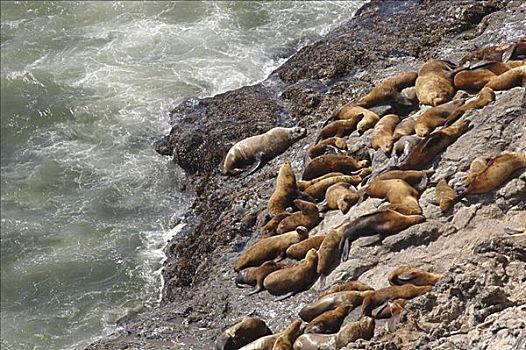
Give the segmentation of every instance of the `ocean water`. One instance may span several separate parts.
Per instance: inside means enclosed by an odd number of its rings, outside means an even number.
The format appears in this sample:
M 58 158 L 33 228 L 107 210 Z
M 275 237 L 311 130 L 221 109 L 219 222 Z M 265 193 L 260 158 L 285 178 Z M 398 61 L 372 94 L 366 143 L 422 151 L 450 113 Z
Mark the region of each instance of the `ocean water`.
M 119 319 L 154 306 L 160 299 L 162 247 L 177 231 L 169 226 L 170 217 L 182 214 L 190 203 L 181 190 L 186 180 L 183 173 L 166 158 L 156 154 L 150 146 L 154 137 L 169 132 L 168 111 L 184 98 L 208 96 L 260 81 L 283 62 L 286 55 L 317 39 L 348 18 L 365 1 L 261 2 L 1 2 L 1 349 L 80 349 L 114 330 Z

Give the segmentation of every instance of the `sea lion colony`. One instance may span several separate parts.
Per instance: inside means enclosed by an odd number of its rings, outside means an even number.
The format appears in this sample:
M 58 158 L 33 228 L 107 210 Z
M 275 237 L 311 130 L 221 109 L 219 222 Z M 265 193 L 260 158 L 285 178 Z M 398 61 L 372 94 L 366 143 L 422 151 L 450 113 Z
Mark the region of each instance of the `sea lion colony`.
M 379 234 L 383 236 L 395 234 L 425 220 L 418 202 L 420 195 L 428 185 L 434 186 L 441 212 L 446 212 L 463 197 L 484 194 L 494 190 L 526 167 L 526 153 L 505 151 L 494 157 L 484 155 L 474 160 L 464 183 L 456 184 L 459 193 L 450 186 L 447 177 L 430 181 L 434 173 L 432 163 L 450 145 L 469 130 L 469 119 L 458 120 L 469 110 L 483 108 L 495 100 L 495 91 L 506 90 L 516 86 L 526 87 L 526 55 L 523 38 L 519 43 L 481 49 L 467 55 L 457 65 L 448 61 L 433 59 L 426 62 L 419 71 L 399 74 L 383 81 L 355 103 L 348 103 L 338 109 L 323 125 L 316 142 L 307 152 L 305 165 L 301 180 L 296 178 L 289 161 L 280 167 L 275 190 L 268 203 L 268 222 L 262 227 L 259 240 L 239 256 L 234 269 L 239 273 L 235 283 L 256 287 L 249 295 L 265 290 L 281 300 L 306 290 L 320 280 L 320 290 L 324 288 L 325 278 L 348 256 L 351 244 L 360 237 Z M 388 318 L 388 329 L 393 330 L 398 316 L 404 308 L 406 301 L 430 291 L 441 275 L 402 265 L 386 276 L 390 286 L 376 290 L 358 281 L 337 282 L 320 293 L 318 299 L 303 308 L 296 319 L 279 333 L 273 335 L 249 329 L 242 335 L 230 330 L 245 328 L 233 326 L 224 332 L 215 344 L 217 349 L 338 349 L 359 338 L 371 339 L 374 334 L 375 319 Z M 294 136 L 284 137 L 282 142 L 255 145 L 241 141 L 229 153 L 225 162 L 225 172 L 235 164 L 253 165 L 250 171 L 258 168 L 263 154 L 275 157 L 304 135 L 297 129 Z M 339 210 L 345 215 L 368 196 L 387 200 L 387 205 L 309 238 L 309 232 L 323 220 L 323 211 Z M 355 132 L 360 135 L 372 128 L 371 159 L 361 159 L 349 153 L 345 137 Z M 379 167 L 370 168 L 379 151 L 391 158 Z M 345 318 L 357 307 L 361 307 L 361 316 L 357 321 L 344 323 Z M 454 97 L 460 89 L 476 95 L 469 100 Z M 285 258 L 301 261 L 287 264 L 273 260 Z M 419 111 L 419 105 L 430 105 L 429 109 Z M 262 329 L 260 322 L 252 322 Z

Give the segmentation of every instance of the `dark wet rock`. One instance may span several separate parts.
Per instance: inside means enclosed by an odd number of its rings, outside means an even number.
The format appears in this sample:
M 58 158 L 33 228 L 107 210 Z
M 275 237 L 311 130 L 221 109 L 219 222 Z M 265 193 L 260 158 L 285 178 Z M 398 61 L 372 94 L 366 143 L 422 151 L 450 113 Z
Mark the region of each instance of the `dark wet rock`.
M 308 291 L 281 302 L 265 292 L 246 298 L 248 290 L 235 287 L 233 266 L 241 251 L 254 242 L 265 219 L 266 203 L 273 190 L 280 163 L 290 160 L 297 177 L 301 176 L 305 150 L 314 143 L 322 122 L 344 103 L 355 101 L 377 83 L 395 74 L 416 69 L 430 57 L 456 60 L 477 47 L 515 41 L 526 33 L 526 4 L 519 1 L 458 1 L 453 7 L 448 1 L 372 1 L 361 8 L 355 16 L 318 42 L 300 50 L 263 82 L 208 98 L 185 100 L 170 113 L 172 130 L 153 145 L 160 154 L 169 155 L 188 175 L 187 190 L 195 199 L 190 211 L 182 218 L 171 220 L 180 230 L 165 248 L 163 299 L 160 306 L 124 323 L 114 335 L 91 345 L 89 349 L 208 349 L 224 328 L 252 312 L 262 318 L 275 333 L 295 318 L 302 307 L 316 298 L 319 287 L 318 282 Z M 383 322 L 378 322 L 375 337 L 370 341 L 361 340 L 349 345 L 350 349 L 515 349 L 526 343 L 526 240 L 522 237 L 509 237 L 504 232 L 505 227 L 524 228 L 526 172 L 522 171 L 497 189 L 485 195 L 466 197 L 443 215 L 435 204 L 433 183 L 426 189 L 419 201 L 426 218 L 425 222 L 383 239 L 376 236 L 358 239 L 351 247 L 349 260 L 339 265 L 327 278 L 327 284 L 351 277 L 378 288 L 387 286 L 387 274 L 398 265 L 409 265 L 444 274 L 432 291 L 409 302 L 395 333 L 387 332 Z M 505 150 L 526 152 L 526 121 L 525 88 L 497 93 L 496 101 L 482 109 L 467 112 L 463 117 L 471 120 L 472 128 L 434 161 L 435 179 L 445 178 L 452 187 L 462 181 L 472 160 L 481 155 L 494 155 Z M 297 125 L 308 128 L 308 135 L 246 179 L 226 177 L 220 174 L 221 163 L 229 148 L 237 141 L 266 131 L 275 126 Z M 336 211 L 326 212 L 324 221 L 313 232 L 319 232 L 372 211 L 382 205 L 380 200 L 369 198 L 345 216 Z M 360 136 L 353 132 L 348 141 L 349 148 L 360 157 L 368 158 L 371 130 Z

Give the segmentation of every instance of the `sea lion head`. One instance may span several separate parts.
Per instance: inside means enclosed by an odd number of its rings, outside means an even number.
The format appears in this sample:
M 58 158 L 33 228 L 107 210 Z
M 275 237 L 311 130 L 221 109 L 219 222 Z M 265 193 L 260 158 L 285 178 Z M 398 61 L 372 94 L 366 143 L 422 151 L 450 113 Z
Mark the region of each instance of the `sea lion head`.
M 338 207 L 338 208 L 343 214 L 347 214 L 350 209 L 354 204 L 356 201 L 353 195 L 349 194 L 347 194 L 340 198 L 337 203 Z
M 305 259 L 306 262 L 312 262 L 313 264 L 317 264 L 318 258 L 318 254 L 316 249 L 315 248 L 311 248 L 307 253 Z
M 298 226 L 295 230 L 299 236 L 303 239 L 307 238 L 308 236 L 308 229 L 306 227 L 302 226 Z
M 291 137 L 294 140 L 298 140 L 306 136 L 307 132 L 308 131 L 304 128 L 298 127 L 293 127 L 289 129 L 289 130 Z

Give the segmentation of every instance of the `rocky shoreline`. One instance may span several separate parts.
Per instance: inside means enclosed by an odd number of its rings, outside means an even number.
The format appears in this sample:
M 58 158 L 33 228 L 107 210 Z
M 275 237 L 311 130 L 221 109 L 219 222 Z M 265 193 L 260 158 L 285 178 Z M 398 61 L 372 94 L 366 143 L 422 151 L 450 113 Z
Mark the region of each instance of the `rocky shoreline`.
M 303 306 L 314 298 L 318 287 L 282 302 L 275 302 L 271 295 L 264 293 L 249 297 L 233 284 L 235 259 L 244 248 L 254 242 L 261 226 L 267 201 L 273 190 L 279 165 L 289 159 L 297 175 L 302 172 L 305 149 L 315 141 L 321 122 L 339 106 L 363 96 L 378 82 L 400 72 L 415 70 L 430 57 L 456 61 L 473 48 L 515 41 L 526 34 L 526 4 L 519 1 L 461 1 L 452 6 L 448 1 L 373 1 L 365 5 L 348 21 L 314 44 L 300 50 L 263 82 L 204 99 L 191 99 L 180 104 L 169 114 L 173 130 L 154 145 L 160 154 L 169 155 L 188 174 L 189 190 L 195 199 L 191 209 L 180 221 L 181 231 L 165 248 L 167 258 L 163 271 L 164 284 L 162 304 L 157 308 L 123 323 L 121 329 L 108 339 L 90 345 L 87 349 L 196 349 L 209 348 L 220 331 L 247 314 L 256 312 L 275 332 L 289 323 Z M 526 342 L 526 293 L 521 287 L 526 281 L 526 240 L 520 237 L 505 237 L 504 227 L 522 228 L 526 219 L 526 172 L 493 192 L 458 204 L 444 216 L 434 201 L 434 188 L 428 188 L 419 200 L 427 221 L 381 241 L 360 238 L 351 250 L 352 258 L 327 277 L 327 283 L 346 277 L 358 278 L 376 288 L 384 286 L 387 273 L 397 265 L 408 264 L 442 273 L 443 277 L 431 292 L 410 302 L 395 334 L 379 329 L 371 342 L 360 341 L 349 345 L 353 348 L 382 349 L 506 349 Z M 494 155 L 503 150 L 526 151 L 526 108 L 523 87 L 499 93 L 495 102 L 480 110 L 471 110 L 464 116 L 472 121 L 473 128 L 447 149 L 436 163 L 436 177 L 465 172 L 473 159 L 481 155 Z M 247 179 L 225 177 L 220 173 L 222 161 L 230 146 L 241 139 L 265 132 L 274 126 L 293 126 L 307 127 L 308 135 Z M 371 210 L 378 202 L 368 200 L 345 216 L 331 212 L 319 230 Z M 358 152 L 366 134 L 361 138 L 351 137 L 351 143 Z

